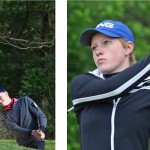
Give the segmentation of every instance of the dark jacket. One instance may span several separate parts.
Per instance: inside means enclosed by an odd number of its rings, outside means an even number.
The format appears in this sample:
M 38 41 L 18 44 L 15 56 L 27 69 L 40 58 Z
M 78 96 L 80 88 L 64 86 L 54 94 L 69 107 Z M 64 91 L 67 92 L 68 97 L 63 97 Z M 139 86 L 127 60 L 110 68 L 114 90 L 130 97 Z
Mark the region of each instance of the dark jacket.
M 148 150 L 148 141 L 150 134 L 150 78 L 147 77 L 150 75 L 150 54 L 149 56 L 132 66 L 119 73 L 106 78 L 105 77 L 101 78 L 90 73 L 83 74 L 78 76 L 74 78 L 71 84 L 71 93 L 76 114 L 79 125 L 81 138 L 81 149 L 84 150 Z
M 12 109 L 5 111 L 3 111 L 1 116 L 1 120 L 4 126 L 5 127 L 9 130 L 15 135 L 17 143 L 20 145 L 27 147 L 32 147 L 32 145 L 36 145 L 37 142 L 41 140 L 37 138 L 32 136 L 31 133 L 32 130 L 38 130 L 39 128 L 44 132 L 47 124 L 47 120 L 45 115 L 32 99 L 28 97 L 23 97 L 19 99 L 18 99 L 17 103 L 14 105 Z M 40 124 L 40 127 L 39 126 Z

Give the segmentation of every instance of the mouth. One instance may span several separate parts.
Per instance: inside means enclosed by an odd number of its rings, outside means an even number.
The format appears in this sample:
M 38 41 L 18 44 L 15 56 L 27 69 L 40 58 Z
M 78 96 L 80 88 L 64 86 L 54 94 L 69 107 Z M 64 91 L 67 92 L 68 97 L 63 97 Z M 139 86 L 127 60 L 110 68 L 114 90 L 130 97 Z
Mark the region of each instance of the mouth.
M 101 58 L 97 60 L 98 65 L 100 63 L 102 63 L 106 60 L 103 58 Z

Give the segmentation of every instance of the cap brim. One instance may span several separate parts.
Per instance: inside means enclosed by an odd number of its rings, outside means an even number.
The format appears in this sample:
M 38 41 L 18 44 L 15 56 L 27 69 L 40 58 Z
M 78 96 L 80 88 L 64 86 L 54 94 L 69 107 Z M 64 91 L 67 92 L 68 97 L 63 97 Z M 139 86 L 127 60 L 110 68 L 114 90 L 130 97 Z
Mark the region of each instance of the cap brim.
M 94 34 L 96 33 L 100 33 L 110 37 L 117 38 L 121 37 L 120 36 L 106 30 L 98 30 L 91 28 L 89 29 L 88 29 L 82 32 L 80 36 L 80 43 L 86 46 L 90 46 L 91 45 L 91 41 Z

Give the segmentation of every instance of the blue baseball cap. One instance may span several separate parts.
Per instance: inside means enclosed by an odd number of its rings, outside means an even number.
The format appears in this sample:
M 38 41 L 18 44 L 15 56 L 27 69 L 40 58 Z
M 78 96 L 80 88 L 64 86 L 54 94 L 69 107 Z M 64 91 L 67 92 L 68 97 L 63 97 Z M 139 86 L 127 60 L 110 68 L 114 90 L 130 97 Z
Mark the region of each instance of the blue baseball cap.
M 105 20 L 101 22 L 95 27 L 97 28 L 89 28 L 83 31 L 80 36 L 80 43 L 84 45 L 89 46 L 91 45 L 91 41 L 92 37 L 95 33 L 100 33 L 105 35 L 109 37 L 116 38 L 123 38 L 128 41 L 132 41 L 130 42 L 134 43 L 134 37 L 131 31 L 126 25 L 119 21 L 107 20 Z
M 0 88 L 0 93 L 3 92 L 7 91 L 4 89 L 6 88 L 1 87 Z

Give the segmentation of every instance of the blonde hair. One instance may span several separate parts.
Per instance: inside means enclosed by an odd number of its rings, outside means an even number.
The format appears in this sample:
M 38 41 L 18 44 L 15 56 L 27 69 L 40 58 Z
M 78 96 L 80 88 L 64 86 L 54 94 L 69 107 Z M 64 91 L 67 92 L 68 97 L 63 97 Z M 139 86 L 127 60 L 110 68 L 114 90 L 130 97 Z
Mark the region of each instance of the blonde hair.
M 134 52 L 133 51 L 130 53 L 129 60 L 130 66 L 134 64 L 135 62 L 136 64 L 136 60 Z M 128 47 L 127 41 L 125 39 L 121 38 L 119 38 L 119 40 L 122 44 L 123 47 L 126 48 Z

